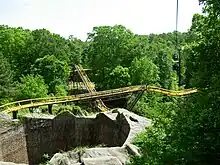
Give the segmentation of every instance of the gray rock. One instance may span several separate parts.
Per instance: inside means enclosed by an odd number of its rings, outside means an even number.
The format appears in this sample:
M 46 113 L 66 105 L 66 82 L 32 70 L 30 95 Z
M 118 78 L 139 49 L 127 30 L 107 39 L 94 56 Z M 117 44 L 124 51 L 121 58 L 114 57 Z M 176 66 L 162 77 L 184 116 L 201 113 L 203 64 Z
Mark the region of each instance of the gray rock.
M 0 112 L 0 134 L 6 131 L 11 128 L 12 118 L 10 115 L 4 112 Z
M 50 164 L 55 165 L 71 165 L 69 158 L 65 155 L 67 154 L 56 153 L 52 158 L 47 164 L 50 165 Z
M 103 157 L 91 158 L 83 158 L 83 164 L 86 165 L 122 165 L 122 164 L 116 157 L 110 156 L 101 156 Z
M 15 125 L 18 121 L 13 121 L 9 115 L 0 112 L 0 145 L 5 146 L 4 148 L 0 148 L 0 158 L 5 158 L 7 154 L 11 156 L 6 161 L 25 162 L 30 162 L 30 164 L 36 164 L 40 161 L 40 157 L 45 153 L 53 153 L 59 150 L 65 150 L 70 147 L 86 146 L 90 146 L 102 144 L 105 146 L 109 146 L 111 148 L 94 148 L 77 151 L 71 151 L 63 153 L 56 153 L 48 164 L 78 164 L 82 163 L 82 159 L 94 159 L 102 157 L 113 157 L 120 161 L 121 164 L 125 164 L 126 160 L 129 160 L 128 156 L 128 152 L 133 155 L 138 155 L 138 149 L 134 146 L 130 145 L 133 141 L 136 135 L 147 127 L 151 125 L 151 121 L 143 117 L 137 115 L 127 110 L 118 108 L 111 111 L 99 113 L 95 116 L 83 117 L 77 117 L 70 112 L 66 111 L 56 116 L 34 113 L 26 115 L 25 122 L 19 123 L 22 125 Z M 26 146 L 28 143 L 28 154 Z M 14 140 L 16 136 L 17 140 Z M 111 147 L 113 146 L 119 146 L 117 147 Z M 4 159 L 0 160 L 4 162 Z M 29 155 L 29 160 L 27 155 Z
M 132 144 L 128 143 L 127 145 L 126 143 L 126 148 L 129 154 L 133 155 L 134 156 L 140 156 L 140 154 L 138 150 L 138 147 Z
M 144 117 L 137 115 L 136 114 L 125 109 L 118 108 L 117 110 L 125 116 L 130 126 L 130 131 L 126 140 L 123 145 L 124 146 L 126 146 L 126 144 L 132 143 L 137 134 L 145 130 L 146 127 L 150 126 L 152 122 L 148 119 Z
M 121 164 L 125 164 L 126 162 L 129 158 L 129 156 L 125 147 L 111 147 L 107 148 L 90 148 L 83 151 L 84 152 L 81 156 L 81 159 L 86 158 L 96 158 L 108 156 L 112 156 L 117 158 L 121 163 Z
M 110 146 L 114 146 L 114 144 L 120 144 L 119 147 L 92 148 L 82 150 L 77 153 L 74 151 L 70 151 L 65 153 L 59 154 L 55 154 L 53 158 L 49 162 L 56 165 L 60 164 L 65 165 L 80 163 L 84 163 L 86 165 L 91 165 L 96 164 L 100 165 L 104 164 L 109 165 L 113 165 L 118 164 L 122 165 L 126 164 L 129 159 L 129 155 L 140 155 L 137 147 L 132 144 L 133 141 L 136 135 L 142 131 L 144 131 L 146 127 L 151 125 L 151 121 L 143 117 L 137 115 L 127 110 L 118 108 L 111 111 L 105 112 L 98 114 L 96 118 L 100 125 L 105 126 L 97 132 L 99 140 L 104 142 Z
M 110 164 L 111 162 L 113 163 L 117 162 L 117 164 L 124 165 L 129 158 L 125 147 L 111 147 L 107 148 L 91 148 L 79 151 L 69 151 L 65 153 L 59 153 L 55 154 L 52 158 L 48 163 L 48 165 L 74 165 L 82 163 L 90 165 L 89 163 L 95 163 L 100 162 L 97 164 L 103 164 L 116 165 L 114 164 Z
M 26 164 L 19 164 L 11 162 L 1 162 L 0 160 L 0 165 L 28 165 Z
M 56 116 L 50 114 L 36 113 L 27 113 L 29 114 L 25 114 L 24 117 L 32 119 L 32 118 L 37 119 L 52 119 Z
M 80 158 L 79 160 L 80 152 L 81 151 L 68 151 L 70 152 L 62 153 L 56 153 L 48 163 L 48 165 L 72 165 L 79 164 Z

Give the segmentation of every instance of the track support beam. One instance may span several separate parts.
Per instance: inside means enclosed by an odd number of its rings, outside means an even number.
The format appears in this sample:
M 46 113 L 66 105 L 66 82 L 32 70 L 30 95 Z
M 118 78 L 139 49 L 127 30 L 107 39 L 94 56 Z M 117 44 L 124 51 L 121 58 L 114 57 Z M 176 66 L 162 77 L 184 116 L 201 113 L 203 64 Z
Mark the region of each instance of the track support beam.
M 144 91 L 139 91 L 141 92 L 138 92 L 134 98 L 130 101 L 129 100 L 129 104 L 127 106 L 127 110 L 131 111 L 134 107 L 141 97 L 143 95 Z
M 52 106 L 54 105 L 50 104 L 48 106 L 48 111 L 51 115 L 52 113 Z
M 13 119 L 17 119 L 17 117 L 18 111 L 14 111 L 12 112 L 13 118 Z

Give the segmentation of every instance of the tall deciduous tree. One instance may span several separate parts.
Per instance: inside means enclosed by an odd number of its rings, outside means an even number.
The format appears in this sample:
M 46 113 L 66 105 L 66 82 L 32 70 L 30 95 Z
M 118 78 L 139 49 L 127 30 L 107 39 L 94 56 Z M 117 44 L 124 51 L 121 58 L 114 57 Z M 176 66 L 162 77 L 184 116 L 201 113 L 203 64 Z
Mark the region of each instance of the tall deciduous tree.
M 199 0 L 200 3 L 204 4 L 206 8 L 210 8 L 214 9 L 214 11 L 218 16 L 220 13 L 220 1 L 218 0 Z
M 68 54 L 69 59 L 69 63 L 70 65 L 75 64 L 83 63 L 82 62 L 82 54 L 84 47 L 85 49 L 86 44 L 82 41 L 72 36 L 70 36 L 68 40 L 68 44 L 70 51 L 69 56 Z
M 12 94 L 13 77 L 13 74 L 11 70 L 10 64 L 8 63 L 7 59 L 3 57 L 2 53 L 0 51 L 0 102 L 1 102 L 5 99 L 10 98 Z
M 129 73 L 129 68 L 120 66 L 116 66 L 118 67 L 114 68 L 107 78 L 107 82 L 106 83 L 108 88 L 112 89 L 117 88 L 123 87 L 131 85 L 131 77 Z
M 88 47 L 84 50 L 83 54 L 89 67 L 91 67 L 95 73 L 93 80 L 97 83 L 98 87 L 102 88 L 101 83 L 108 78 L 108 74 L 112 72 L 119 65 L 123 67 L 129 67 L 135 56 L 138 58 L 146 54 L 144 53 L 147 49 L 144 48 L 148 45 L 142 43 L 148 39 L 141 39 L 123 26 L 117 25 L 112 27 L 111 26 L 107 26 L 95 27 L 91 33 L 89 33 L 88 40 Z
M 162 164 L 194 164 L 198 165 L 202 164 L 206 165 L 215 164 L 220 164 L 219 153 L 220 144 L 219 141 L 219 132 L 218 128 L 220 127 L 219 115 L 220 93 L 220 83 L 219 79 L 220 75 L 220 65 L 219 60 L 220 55 L 219 51 L 220 47 L 220 19 L 216 14 L 214 1 L 209 1 L 207 1 L 208 12 L 206 16 L 195 15 L 192 27 L 191 32 L 195 34 L 197 40 L 189 44 L 187 62 L 186 60 L 187 72 L 188 86 L 199 88 L 199 93 L 183 100 L 177 100 L 181 103 L 175 109 L 175 111 L 171 110 L 169 117 L 163 118 L 155 121 L 155 125 L 149 129 L 147 131 L 145 135 L 138 139 L 139 144 L 142 149 L 143 156 L 136 159 L 134 164 L 153 164 L 157 165 Z M 208 4 L 213 2 L 213 6 Z
M 149 59 L 145 57 L 138 60 L 136 57 L 132 63 L 131 68 L 132 85 L 133 84 L 135 85 L 140 84 L 157 84 L 159 80 L 159 74 L 158 67 Z
M 26 68 L 25 67 L 29 65 L 29 61 L 23 59 L 29 58 L 31 58 L 26 56 L 26 48 L 27 50 L 26 42 L 31 36 L 31 34 L 29 30 L 25 30 L 21 28 L 12 28 L 2 25 L 4 26 L 0 26 L 0 40 L 1 50 L 4 55 L 4 56 L 9 62 L 11 66 L 11 68 L 15 73 L 15 77 L 18 78 L 21 74 L 26 72 Z
M 59 85 L 66 85 L 67 83 L 69 71 L 69 69 L 68 65 L 66 61 L 61 61 L 57 59 L 54 55 L 47 55 L 42 58 L 37 59 L 32 67 L 32 73 L 42 75 L 45 81 L 45 82 L 49 87 L 49 93 L 57 94 L 56 93 L 56 86 Z
M 20 83 L 18 83 L 16 88 L 17 90 L 17 95 L 16 93 L 17 100 L 28 99 L 34 98 L 38 98 L 47 97 L 48 90 L 48 86 L 44 83 L 44 80 L 42 76 L 36 75 L 37 76 L 31 75 L 26 75 L 28 76 L 23 76 Z

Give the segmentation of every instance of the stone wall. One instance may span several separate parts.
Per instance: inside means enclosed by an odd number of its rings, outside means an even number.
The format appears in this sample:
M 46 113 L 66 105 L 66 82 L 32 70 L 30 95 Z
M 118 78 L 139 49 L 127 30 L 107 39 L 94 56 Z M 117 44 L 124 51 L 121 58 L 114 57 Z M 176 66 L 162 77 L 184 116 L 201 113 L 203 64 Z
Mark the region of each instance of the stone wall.
M 86 146 L 91 147 L 98 144 L 103 144 L 107 146 L 120 146 L 124 145 L 128 136 L 130 132 L 131 124 L 128 117 L 127 117 L 122 113 L 110 111 L 110 112 L 101 113 L 94 117 L 77 117 L 68 111 L 56 116 L 45 117 L 39 116 L 31 116 L 25 118 L 23 126 L 17 127 L 0 135 L 0 161 L 4 161 L 20 163 L 37 164 L 41 161 L 43 155 L 45 154 L 52 155 L 60 151 L 66 151 L 78 146 Z
M 1 133 L 0 138 L 0 161 L 5 161 L 18 163 L 23 162 L 21 163 L 28 162 L 26 138 L 25 135 L 25 131 L 23 125 L 16 125 L 18 126 L 11 127 L 4 132 Z
M 75 147 L 80 146 L 90 146 L 96 144 L 94 133 L 95 125 L 95 118 L 76 117 L 72 114 L 68 112 L 65 112 L 51 119 L 30 118 L 26 118 L 25 123 L 25 130 L 27 135 L 26 139 L 27 143 L 28 156 L 29 160 L 29 164 L 36 164 L 40 162 L 43 154 L 47 154 L 51 155 L 57 152 L 62 151 L 66 151 Z
M 42 156 L 44 153 L 53 154 L 54 145 L 54 141 L 51 137 L 53 136 L 53 120 L 51 119 L 45 119 L 31 118 L 27 118 L 25 121 L 25 132 L 27 136 L 26 137 L 27 148 L 28 158 L 29 161 L 25 163 L 33 164 L 37 164 L 40 161 Z
M 97 143 L 101 144 L 102 143 L 109 147 L 116 146 L 122 146 L 124 143 L 129 133 L 130 129 L 129 123 L 127 121 L 123 114 L 113 113 L 114 114 L 110 113 L 111 117 L 104 113 L 99 113 L 101 114 L 97 115 L 97 122 L 96 133 L 95 133 L 97 136 L 96 141 L 97 139 Z

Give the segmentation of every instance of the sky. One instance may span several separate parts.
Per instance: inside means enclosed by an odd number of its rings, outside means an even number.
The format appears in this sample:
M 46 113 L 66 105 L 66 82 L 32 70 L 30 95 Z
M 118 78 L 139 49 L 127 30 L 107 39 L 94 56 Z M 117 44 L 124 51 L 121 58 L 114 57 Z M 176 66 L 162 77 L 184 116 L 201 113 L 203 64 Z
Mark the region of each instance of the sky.
M 105 25 L 114 26 L 112 25 L 120 24 L 131 30 L 137 34 L 143 34 L 170 32 L 175 31 L 176 11 L 176 0 L 0 0 L 0 24 L 8 25 L 12 27 L 21 27 L 32 30 L 37 29 L 44 28 L 65 37 L 72 35 L 85 41 L 88 33 L 92 31 L 93 27 Z M 192 17 L 194 13 L 201 13 L 201 6 L 199 6 L 198 0 L 179 0 L 179 18 L 178 31 L 184 32 L 190 29 Z

